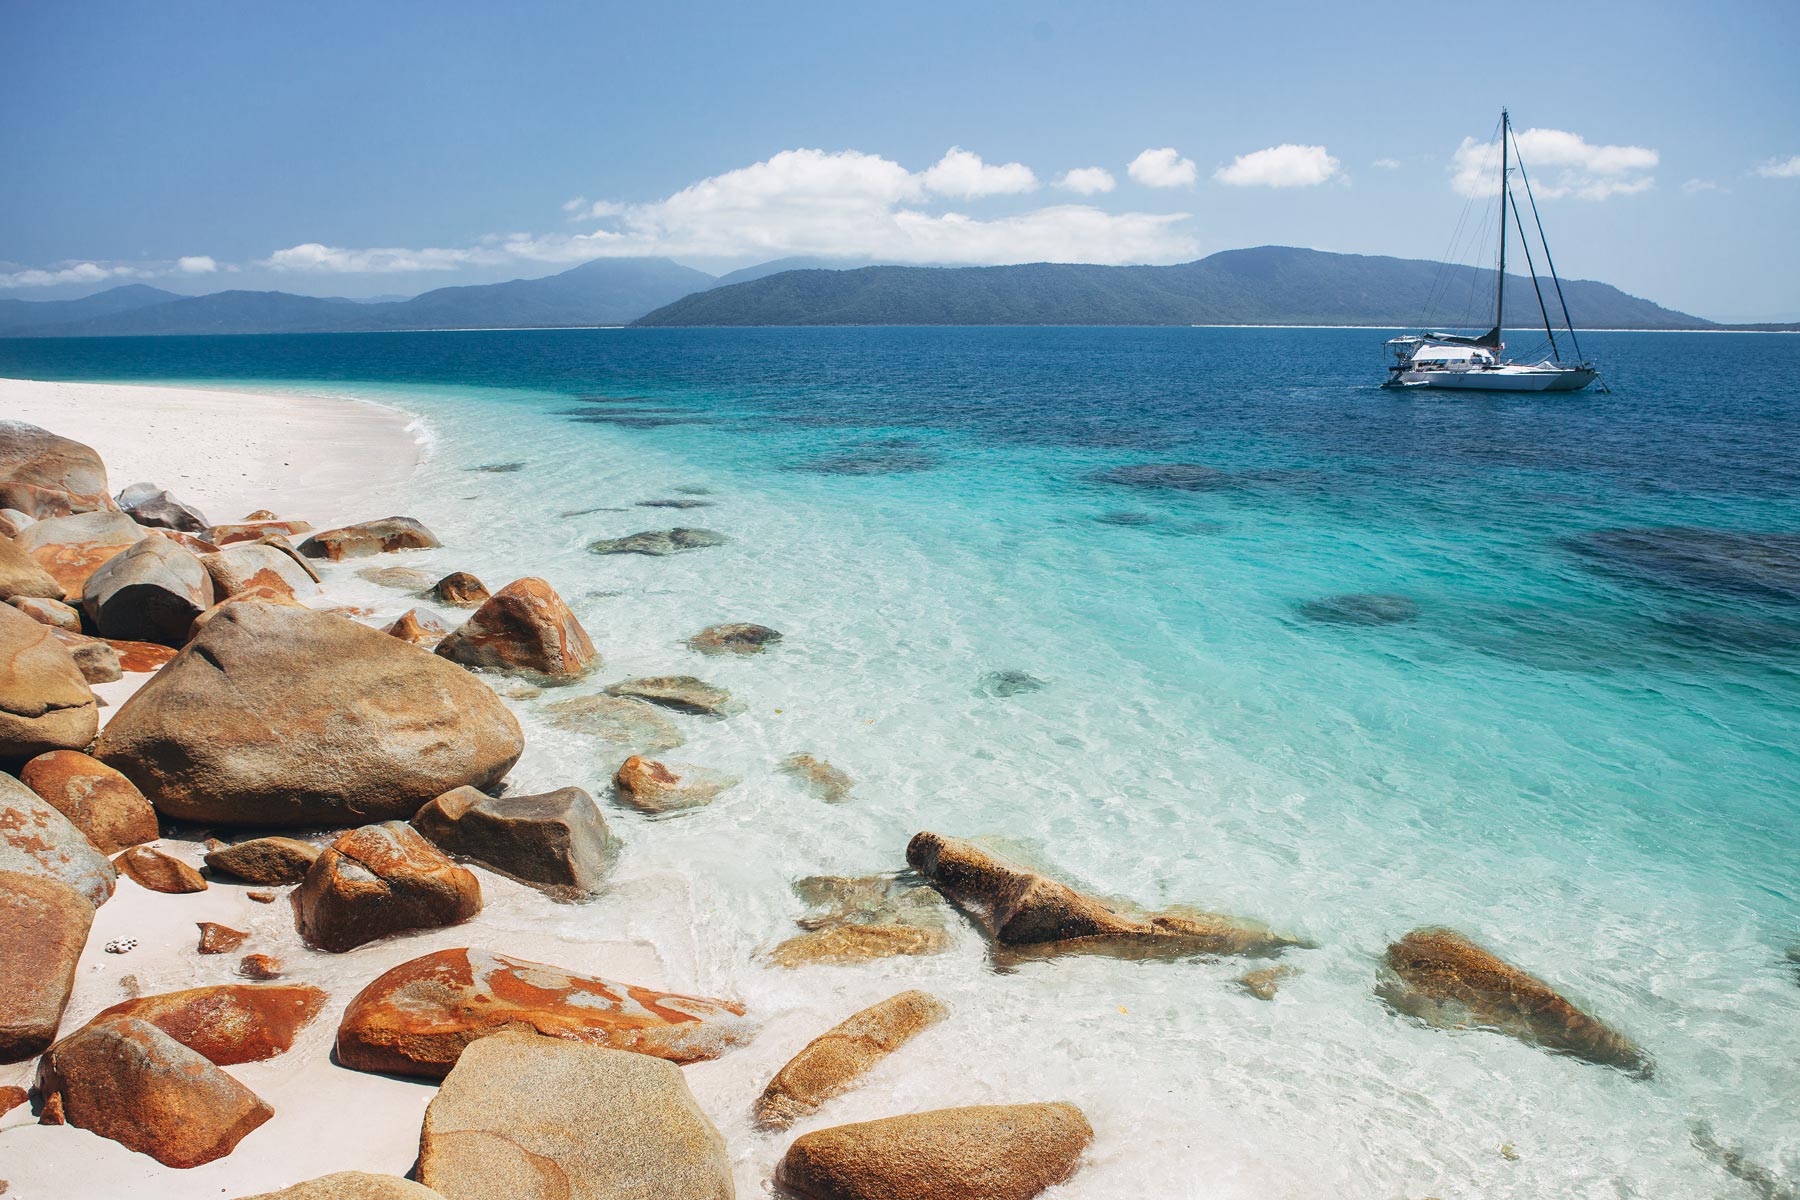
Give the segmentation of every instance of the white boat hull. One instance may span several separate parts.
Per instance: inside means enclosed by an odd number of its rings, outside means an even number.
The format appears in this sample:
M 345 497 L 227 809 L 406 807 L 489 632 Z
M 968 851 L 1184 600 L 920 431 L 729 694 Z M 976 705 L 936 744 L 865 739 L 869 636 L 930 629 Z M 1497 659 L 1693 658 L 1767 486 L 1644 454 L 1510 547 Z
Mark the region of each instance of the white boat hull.
M 1590 368 L 1544 368 L 1509 365 L 1484 369 L 1406 370 L 1395 373 L 1385 386 L 1396 388 L 1420 387 L 1438 389 L 1519 392 L 1577 391 L 1588 387 L 1598 375 Z

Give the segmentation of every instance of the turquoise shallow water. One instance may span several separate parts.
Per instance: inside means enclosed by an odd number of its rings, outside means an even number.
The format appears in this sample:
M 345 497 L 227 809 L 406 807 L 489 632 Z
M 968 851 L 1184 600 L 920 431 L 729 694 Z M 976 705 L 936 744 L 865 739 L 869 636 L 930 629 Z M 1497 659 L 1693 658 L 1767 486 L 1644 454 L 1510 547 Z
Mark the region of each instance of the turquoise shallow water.
M 730 686 L 750 708 L 668 756 L 731 770 L 745 781 L 712 807 L 669 820 L 613 816 L 628 843 L 620 903 L 554 919 L 657 940 L 683 984 L 741 994 L 763 1011 L 844 1009 L 914 980 L 949 997 L 958 1016 L 827 1112 L 829 1123 L 933 1104 L 1070 1095 L 1090 1110 L 1101 1140 L 1067 1196 L 1779 1196 L 1800 1176 L 1800 980 L 1785 953 L 1800 940 L 1793 848 L 1800 829 L 1800 339 L 1776 336 L 1589 334 L 1614 393 L 1505 398 L 1381 392 L 1379 330 L 824 330 L 423 334 L 0 342 L 0 375 L 287 388 L 379 398 L 423 415 L 435 438 L 414 507 L 449 543 L 433 560 L 492 578 L 543 573 L 570 598 L 617 675 L 693 671 Z M 944 958 L 794 975 L 755 966 L 755 953 L 793 930 L 792 877 L 894 868 L 918 828 L 1012 838 L 1083 885 L 1148 904 L 1191 903 L 1259 916 L 1320 942 L 1272 1005 L 1231 988 L 1241 964 L 1061 961 L 994 975 L 971 936 Z M 1426 1031 L 1389 1014 L 1370 993 L 1385 942 L 1426 922 L 1458 925 L 1545 977 L 1649 1047 L 1659 1072 L 1645 1083 L 1485 1035 Z M 522 704 L 533 737 L 520 782 L 600 787 L 613 767 Z M 587 541 L 676 523 L 719 529 L 732 545 L 663 560 L 590 556 Z M 698 658 L 678 643 L 705 623 L 760 620 L 788 634 L 777 653 L 739 662 Z M 772 769 L 795 749 L 823 754 L 859 778 L 855 801 L 827 809 Z M 757 1178 L 783 1145 L 726 1123 L 744 1178 Z M 740 1082 L 721 1064 L 696 1085 L 732 1105 Z M 990 676 L 1011 671 L 1044 682 L 1042 689 L 996 696 Z M 705 487 L 709 509 L 636 508 Z

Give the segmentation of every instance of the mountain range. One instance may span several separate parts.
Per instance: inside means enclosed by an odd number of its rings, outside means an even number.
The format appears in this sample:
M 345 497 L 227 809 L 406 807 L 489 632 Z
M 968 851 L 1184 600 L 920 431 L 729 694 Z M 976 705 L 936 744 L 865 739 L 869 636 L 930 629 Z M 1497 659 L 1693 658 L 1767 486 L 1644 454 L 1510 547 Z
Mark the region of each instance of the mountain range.
M 0 336 L 104 336 L 401 331 L 405 330 L 611 326 L 928 325 L 1363 325 L 1409 329 L 1425 322 L 1470 329 L 1491 324 L 1493 271 L 1424 261 L 1277 247 L 1227 251 L 1174 266 L 1109 266 L 1043 263 L 988 267 L 861 265 L 854 260 L 782 259 L 717 278 L 663 258 L 601 259 L 543 278 L 436 289 L 408 299 L 371 301 L 232 290 L 190 298 L 137 283 L 70 301 L 0 300 Z M 1563 281 L 1564 295 L 1581 328 L 1731 329 L 1591 281 Z M 1525 329 L 1540 324 L 1537 294 L 1527 279 L 1508 276 L 1507 327 Z M 1555 314 L 1558 301 L 1545 282 L 1544 302 Z

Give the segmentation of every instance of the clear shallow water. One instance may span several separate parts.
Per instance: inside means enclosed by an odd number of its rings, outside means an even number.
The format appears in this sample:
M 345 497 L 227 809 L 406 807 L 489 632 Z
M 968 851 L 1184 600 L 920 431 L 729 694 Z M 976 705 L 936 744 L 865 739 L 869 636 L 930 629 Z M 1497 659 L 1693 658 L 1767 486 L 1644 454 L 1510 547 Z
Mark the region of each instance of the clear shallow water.
M 0 342 L 0 375 L 266 386 L 370 396 L 424 415 L 436 439 L 413 506 L 447 541 L 427 565 L 549 577 L 572 602 L 608 659 L 600 679 L 687 670 L 731 687 L 750 710 L 723 724 L 684 723 L 689 744 L 665 757 L 730 769 L 746 781 L 707 809 L 660 821 L 608 811 L 629 845 L 617 897 L 550 915 L 569 935 L 651 937 L 680 985 L 738 994 L 775 1020 L 767 1042 L 689 1074 L 723 1124 L 748 1190 L 786 1146 L 734 1119 L 788 1052 L 849 1009 L 914 981 L 949 998 L 957 1017 L 886 1064 L 869 1087 L 831 1104 L 814 1125 L 948 1103 L 1069 1096 L 1090 1111 L 1100 1139 L 1067 1196 L 1769 1196 L 1800 1172 L 1800 986 L 1784 951 L 1800 941 L 1793 849 L 1800 822 L 1800 596 L 1680 562 L 1596 558 L 1595 531 L 1669 526 L 1800 532 L 1800 339 L 1766 336 L 1588 334 L 1615 392 L 1544 399 L 1382 393 L 1378 330 L 898 330 L 565 332 Z M 1058 961 L 993 975 L 972 933 L 941 958 L 789 973 L 756 966 L 754 954 L 793 932 L 795 876 L 896 868 L 916 829 L 1017 838 L 1078 883 L 1147 904 L 1192 903 L 1262 917 L 1320 942 L 1272 1005 L 1231 987 L 1243 964 Z M 1650 1048 L 1659 1074 L 1647 1084 L 1483 1034 L 1449 1035 L 1400 1021 L 1372 999 L 1373 968 L 1390 938 L 1426 922 L 1458 925 L 1549 980 Z M 601 787 L 615 765 L 520 704 L 532 736 L 520 783 Z M 588 540 L 679 523 L 726 532 L 733 545 L 662 560 L 588 555 Z M 777 652 L 748 660 L 701 659 L 679 643 L 706 623 L 755 619 L 787 632 Z M 772 768 L 797 749 L 829 757 L 860 780 L 854 801 L 827 808 Z M 1305 605 L 1347 591 L 1406 596 L 1417 618 L 1379 627 L 1318 621 Z M 1178 488 L 1099 482 L 1095 473 L 1169 461 L 1205 466 Z M 1697 1123 L 1766 1175 L 1759 1191 L 1695 1143 Z M 982 693 L 985 673 L 1020 670 L 1049 686 L 1005 699 Z M 688 512 L 633 506 L 706 487 L 717 506 Z M 344 573 L 346 588 L 397 613 L 409 602 Z

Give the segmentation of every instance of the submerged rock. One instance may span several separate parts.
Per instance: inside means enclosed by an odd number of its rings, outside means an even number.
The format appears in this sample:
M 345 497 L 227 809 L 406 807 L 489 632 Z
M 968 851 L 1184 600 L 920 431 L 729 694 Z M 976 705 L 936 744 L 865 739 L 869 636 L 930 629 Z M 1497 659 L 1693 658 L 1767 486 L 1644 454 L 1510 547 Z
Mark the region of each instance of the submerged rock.
M 723 546 L 731 540 L 725 536 L 710 530 L 680 527 L 662 531 L 645 531 L 618 538 L 596 540 L 588 545 L 589 551 L 598 554 L 622 554 L 631 553 L 652 556 L 663 556 L 687 550 Z
M 1124 465 L 1092 472 L 1088 477 L 1092 482 L 1143 489 L 1189 491 L 1214 491 L 1232 486 L 1232 475 L 1219 469 L 1196 463 L 1149 463 Z
M 1132 511 L 1115 511 L 1096 515 L 1093 519 L 1099 523 L 1119 527 L 1139 527 L 1155 524 L 1155 518 L 1150 514 Z
M 1042 954 L 1096 953 L 1128 958 L 1171 958 L 1219 954 L 1273 954 L 1302 943 L 1248 919 L 1180 909 L 1141 914 L 1126 912 L 1038 873 L 1012 863 L 970 842 L 924 831 L 913 838 L 907 849 L 908 863 L 962 909 L 992 938 L 998 948 Z
M 1279 965 L 1252 970 L 1239 977 L 1237 983 L 1243 991 L 1257 999 L 1272 1001 L 1278 992 L 1280 983 L 1284 980 L 1302 974 L 1301 969 L 1288 965 Z
M 0 870 L 0 1063 L 18 1062 L 37 1056 L 52 1044 L 73 987 L 77 967 L 93 922 L 94 906 L 85 896 L 59 879 L 11 870 Z
M 924 991 L 908 990 L 858 1012 L 809 1043 L 777 1072 L 753 1107 L 757 1121 L 768 1128 L 784 1128 L 818 1110 L 824 1102 L 852 1088 L 858 1079 L 891 1053 L 947 1016 L 949 1010 L 937 999 Z
M 447 854 L 475 862 L 562 899 L 584 899 L 599 894 L 620 848 L 588 792 L 569 786 L 544 794 L 490 796 L 468 786 L 447 792 L 428 803 L 412 819 L 412 825 Z
M 661 992 L 485 950 L 464 948 L 438 951 L 393 967 L 366 986 L 350 1003 L 337 1030 L 337 1054 L 343 1064 L 355 1069 L 434 1078 L 444 1077 L 473 1041 L 512 1029 L 528 1029 L 539 1035 L 687 1063 L 715 1058 L 750 1039 L 756 1027 L 734 1002 Z
M 458 667 L 355 622 L 303 608 L 244 601 L 224 607 L 181 655 L 135 693 L 110 720 L 97 745 L 95 756 L 124 773 L 164 815 L 197 821 L 266 826 L 340 825 L 394 816 L 409 817 L 425 802 L 457 786 L 492 787 L 509 771 L 524 746 L 517 722 L 490 689 Z
M 52 751 L 29 760 L 20 771 L 20 780 L 71 821 L 99 851 L 108 855 L 160 837 L 156 813 L 144 796 L 123 775 L 95 759 L 73 750 Z
M 1002 670 L 985 673 L 980 679 L 977 686 L 977 694 L 998 698 L 1005 698 L 1039 691 L 1049 686 L 1047 682 L 1021 670 Z
M 641 700 L 621 698 L 601 693 L 555 701 L 545 706 L 543 711 L 554 728 L 583 734 L 597 739 L 609 748 L 648 754 L 674 749 L 684 744 L 685 739 L 676 726 L 654 706 Z
M 776 1170 L 776 1183 L 800 1200 L 947 1200 L 979 1197 L 983 1200 L 1027 1200 L 1073 1176 L 1094 1132 L 1080 1109 L 1069 1103 L 976 1106 L 936 1110 L 822 1129 L 795 1140 Z
M 294 894 L 296 921 L 301 937 L 312 947 L 339 953 L 395 933 L 457 924 L 474 916 L 483 906 L 477 877 L 445 856 L 403 821 L 389 821 L 346 832 L 319 856 Z
M 386 588 L 417 593 L 423 593 L 432 588 L 436 580 L 430 573 L 412 567 L 370 567 L 357 570 L 358 577 Z
M 689 497 L 682 498 L 669 498 L 640 501 L 636 503 L 637 507 L 685 510 L 716 506 L 716 502 L 708 500 Z
M 732 654 L 737 655 L 749 655 L 759 653 L 768 647 L 783 640 L 783 634 L 766 626 L 750 623 L 726 623 L 708 627 L 687 640 L 687 644 L 694 649 L 708 655 Z
M 794 753 L 783 759 L 778 768 L 784 774 L 800 780 L 815 797 L 827 803 L 840 803 L 848 799 L 854 787 L 854 779 L 846 772 L 827 761 L 806 753 Z
M 795 465 L 789 469 L 799 472 L 829 475 L 859 476 L 914 473 L 932 470 L 941 465 L 941 459 L 936 454 L 904 438 L 891 443 L 877 443 Z
M 473 668 L 530 674 L 560 681 L 572 680 L 599 665 L 600 657 L 584 628 L 558 594 L 545 580 L 528 577 L 512 582 L 485 602 L 461 627 L 448 634 L 436 648 L 437 655 Z
M 210 851 L 205 856 L 205 862 L 210 869 L 253 883 L 262 884 L 283 884 L 297 882 L 303 878 L 322 852 L 322 847 L 287 837 L 263 837 L 248 840 Z
M 0 507 L 23 512 L 39 520 L 72 514 L 112 508 L 105 467 L 98 453 L 87 445 L 19 420 L 0 421 Z
M 679 1068 L 644 1056 L 526 1034 L 511 1033 L 482 1039 L 467 1050 L 427 1108 L 420 1139 L 419 1180 L 451 1200 L 730 1200 L 736 1195 L 725 1142 L 694 1099 Z
M 634 755 L 626 760 L 614 775 L 614 788 L 619 800 L 646 813 L 657 814 L 709 804 L 717 795 L 739 783 L 737 777 L 718 771 L 686 764 L 665 764 Z
M 939 953 L 950 944 L 944 925 L 947 907 L 938 893 L 928 887 L 906 884 L 890 874 L 859 877 L 813 876 L 796 881 L 792 888 L 810 910 L 795 923 L 808 932 L 777 945 L 767 956 L 773 964 L 792 969 L 809 965 L 853 964 L 897 956 L 915 956 Z
M 1296 604 L 1296 611 L 1307 620 L 1329 624 L 1372 626 L 1403 623 L 1416 619 L 1419 613 L 1418 603 L 1405 595 L 1374 593 L 1346 593 Z
M 1556 1052 L 1648 1077 L 1654 1068 L 1648 1055 L 1627 1037 L 1576 1007 L 1547 983 L 1506 962 L 1453 929 L 1429 927 L 1413 931 L 1388 947 L 1376 993 L 1398 1012 L 1441 1028 L 1475 1027 L 1500 1032 Z
M 767 956 L 772 964 L 790 969 L 816 965 L 852 965 L 898 956 L 921 956 L 939 953 L 950 945 L 945 930 L 905 924 L 845 924 L 816 929 L 789 939 L 774 947 Z
M 494 473 L 514 473 L 522 470 L 527 465 L 523 462 L 502 462 L 504 463 L 484 464 L 468 468 L 471 472 Z
M 397 551 L 436 548 L 442 543 L 420 522 L 413 518 L 396 516 L 315 533 L 300 544 L 299 549 L 304 556 L 334 561 Z
M 223 1070 L 146 1021 L 117 1017 L 91 1023 L 55 1044 L 40 1062 L 36 1086 L 44 1099 L 43 1124 L 72 1124 L 150 1156 L 169 1168 L 192 1168 L 228 1155 L 243 1138 L 274 1115 L 270 1106 Z
M 1800 601 L 1800 532 L 1759 532 L 1683 527 L 1596 530 L 1570 542 L 1571 547 L 1602 565 L 1665 585 L 1787 601 Z
M 269 1059 L 290 1050 L 300 1031 L 316 1018 L 328 998 L 323 990 L 307 984 L 272 985 L 226 984 L 140 997 L 107 1008 L 93 1018 L 93 1024 L 121 1017 L 145 1021 L 216 1065 L 227 1066 Z
M 215 587 L 206 565 L 188 550 L 160 535 L 146 536 L 97 568 L 84 583 L 81 606 L 99 635 L 109 638 L 146 641 L 174 647 L 184 644 L 195 618 L 215 602 Z
M 608 695 L 640 700 L 688 714 L 723 718 L 742 711 L 744 706 L 734 701 L 726 689 L 712 685 L 692 676 L 677 675 L 656 677 L 639 677 L 620 681 L 604 689 Z

